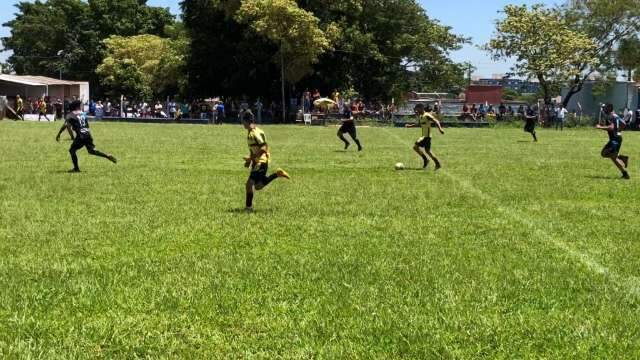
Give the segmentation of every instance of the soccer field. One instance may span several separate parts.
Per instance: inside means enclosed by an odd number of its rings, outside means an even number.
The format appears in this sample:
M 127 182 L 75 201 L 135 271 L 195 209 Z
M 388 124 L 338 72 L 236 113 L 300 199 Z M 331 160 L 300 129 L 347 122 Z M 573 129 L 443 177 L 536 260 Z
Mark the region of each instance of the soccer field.
M 92 127 L 97 148 L 119 157 L 117 166 L 79 151 L 81 174 L 69 174 L 68 134 L 59 144 L 54 141 L 59 125 L 2 121 L 0 127 L 0 358 L 23 358 L 385 358 L 640 358 L 640 133 L 626 133 L 622 152 L 631 156 L 630 181 L 623 181 L 611 162 L 598 156 L 607 133 L 589 129 L 563 131 L 539 130 L 540 144 L 520 129 L 446 129 L 446 136 L 435 135 L 432 148 L 444 164 L 439 172 L 418 170 L 421 161 L 411 148 L 419 129 L 358 128 L 364 151 L 343 151 L 334 127 L 263 126 L 272 149 L 272 168 L 287 168 L 293 180 L 277 180 L 254 198 L 255 213 L 244 213 L 246 131 L 239 126 L 206 126 L 94 123 Z M 403 162 L 409 170 L 393 171 L 395 162 Z

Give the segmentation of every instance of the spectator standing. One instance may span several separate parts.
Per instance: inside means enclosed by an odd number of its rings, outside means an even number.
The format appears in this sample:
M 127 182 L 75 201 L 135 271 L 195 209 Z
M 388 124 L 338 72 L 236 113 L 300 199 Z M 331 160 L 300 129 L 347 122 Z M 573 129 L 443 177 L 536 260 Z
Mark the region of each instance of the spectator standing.
M 304 93 L 303 91 L 303 109 L 304 113 L 309 113 L 311 110 L 311 94 L 308 89 L 305 89 Z
M 47 104 L 44 97 L 42 97 L 38 102 L 37 107 L 39 114 L 38 121 L 40 121 L 42 116 L 44 116 L 47 121 L 50 122 L 50 120 L 47 116 Z
M 568 113 L 568 110 L 563 106 L 565 105 L 561 104 L 556 108 L 556 121 L 555 128 L 557 131 L 559 126 L 561 131 L 563 130 L 565 120 Z
M 171 100 L 168 105 L 169 117 L 173 119 L 175 119 L 176 118 L 177 106 L 175 101 Z
M 102 119 L 104 115 L 104 107 L 102 103 L 102 101 L 98 101 L 95 106 L 95 114 L 96 120 L 102 120 Z
M 20 118 L 23 122 L 24 120 L 24 103 L 20 95 L 16 95 L 16 113 L 19 119 Z
M 96 103 L 92 98 L 89 103 L 89 114 L 93 116 L 95 115 Z
M 104 116 L 108 117 L 112 116 L 112 104 L 109 98 L 107 98 L 105 103 L 104 106 Z
M 262 115 L 263 105 L 260 100 L 260 98 L 258 98 L 255 104 L 254 104 L 256 112 L 257 123 L 260 124 L 262 123 Z
M 226 117 L 225 110 L 225 106 L 223 101 L 220 101 L 216 106 L 216 110 L 217 114 L 216 119 L 217 117 L 217 123 L 221 125 Z

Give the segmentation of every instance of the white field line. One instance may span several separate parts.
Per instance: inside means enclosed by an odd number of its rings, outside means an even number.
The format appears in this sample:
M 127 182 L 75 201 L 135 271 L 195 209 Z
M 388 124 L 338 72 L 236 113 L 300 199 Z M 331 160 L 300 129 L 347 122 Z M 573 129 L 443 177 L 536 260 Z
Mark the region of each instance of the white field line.
M 475 195 L 484 201 L 491 204 L 505 217 L 513 220 L 530 228 L 535 236 L 547 243 L 564 252 L 572 258 L 585 266 L 594 273 L 600 274 L 606 277 L 618 285 L 625 288 L 632 296 L 640 296 L 640 278 L 636 277 L 625 278 L 603 265 L 587 254 L 583 253 L 538 227 L 521 212 L 511 208 L 504 207 L 498 200 L 472 185 L 469 181 L 462 179 L 446 171 L 440 170 L 443 174 L 458 184 L 466 191 Z M 396 134 L 388 129 L 383 129 L 400 142 L 407 145 L 407 151 L 411 151 L 412 144 L 406 142 Z

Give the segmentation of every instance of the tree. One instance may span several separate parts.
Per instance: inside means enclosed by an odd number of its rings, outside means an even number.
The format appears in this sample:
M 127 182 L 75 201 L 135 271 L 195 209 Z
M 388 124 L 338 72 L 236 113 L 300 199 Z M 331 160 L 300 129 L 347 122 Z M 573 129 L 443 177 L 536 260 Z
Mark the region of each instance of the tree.
M 96 67 L 102 60 L 104 51 L 102 40 L 112 35 L 135 35 L 143 33 L 152 33 L 164 36 L 164 27 L 174 21 L 167 9 L 148 7 L 145 0 L 89 0 L 88 2 L 80 0 L 47 0 L 32 2 L 23 1 L 15 5 L 18 10 L 15 18 L 3 25 L 11 29 L 11 35 L 1 39 L 5 50 L 12 50 L 13 54 L 8 60 L 18 74 L 57 76 L 61 70 L 67 79 L 88 80 L 97 84 Z
M 627 74 L 627 81 L 633 81 L 633 73 L 638 71 L 640 68 L 640 39 L 634 36 L 621 40 L 617 52 L 616 58 L 620 69 L 625 70 Z
M 515 64 L 512 70 L 515 75 L 531 78 L 535 78 L 539 81 L 545 103 L 551 103 L 551 97 L 555 90 L 559 90 L 559 85 L 584 76 L 587 69 L 597 66 L 599 62 L 596 56 L 596 44 L 587 35 L 571 28 L 559 11 L 538 5 L 529 8 L 525 5 L 520 6 L 509 5 L 504 8 L 505 18 L 497 22 L 495 35 L 490 41 L 487 48 L 492 54 L 495 59 L 502 59 L 515 58 Z M 567 103 L 569 98 L 564 98 Z
M 285 80 L 296 82 L 312 71 L 311 65 L 317 62 L 320 55 L 331 48 L 332 39 L 337 36 L 337 29 L 331 23 L 325 31 L 319 27 L 319 20 L 311 13 L 299 8 L 293 0 L 243 0 L 240 8 L 236 14 L 236 19 L 241 23 L 248 23 L 256 33 L 265 37 L 279 47 L 275 58 L 281 67 L 281 90 L 283 109 L 282 114 L 284 122 L 286 119 Z
M 637 0 L 572 0 L 562 8 L 563 16 L 573 29 L 587 35 L 595 44 L 594 55 L 597 59 L 595 65 L 586 59 L 580 64 L 581 74 L 576 74 L 568 84 L 569 90 L 563 101 L 566 106 L 572 96 L 582 90 L 584 82 L 595 74 L 605 74 L 614 71 L 618 65 L 616 63 L 616 50 L 623 40 L 632 37 L 640 31 L 640 8 Z
M 101 82 L 111 95 L 117 96 L 122 94 L 139 98 L 148 98 L 152 96 L 162 96 L 176 93 L 184 82 L 183 78 L 186 42 L 162 38 L 154 35 L 139 35 L 128 37 L 112 36 L 104 41 L 106 52 L 104 60 L 97 68 L 97 73 L 100 77 Z

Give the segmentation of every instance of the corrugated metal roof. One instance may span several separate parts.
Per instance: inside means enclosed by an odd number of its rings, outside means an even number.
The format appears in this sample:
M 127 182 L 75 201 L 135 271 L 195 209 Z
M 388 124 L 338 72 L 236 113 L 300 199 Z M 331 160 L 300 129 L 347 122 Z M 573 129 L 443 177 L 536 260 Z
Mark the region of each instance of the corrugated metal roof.
M 12 75 L 0 74 L 0 81 L 4 81 L 16 83 L 24 85 L 37 86 L 64 85 L 74 85 L 83 84 L 86 82 L 79 82 L 62 80 L 41 76 L 32 76 Z

